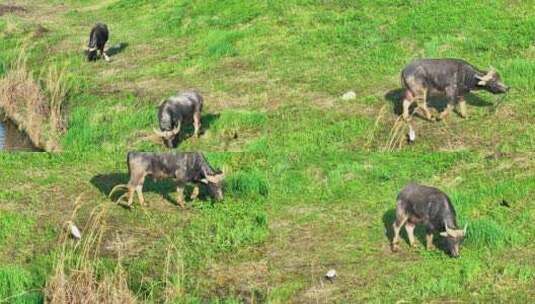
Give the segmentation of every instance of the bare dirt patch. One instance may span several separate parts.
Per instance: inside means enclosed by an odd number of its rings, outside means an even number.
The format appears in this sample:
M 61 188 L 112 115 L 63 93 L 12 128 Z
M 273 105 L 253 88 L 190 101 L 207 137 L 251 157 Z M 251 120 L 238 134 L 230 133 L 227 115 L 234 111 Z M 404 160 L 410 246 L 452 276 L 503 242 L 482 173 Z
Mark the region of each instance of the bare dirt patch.
M 28 11 L 24 8 L 25 7 L 14 5 L 0 5 L 0 16 L 11 13 L 23 13 Z
M 40 38 L 44 36 L 45 34 L 49 32 L 49 30 L 42 25 L 40 24 L 39 23 L 34 31 L 33 36 L 35 38 Z

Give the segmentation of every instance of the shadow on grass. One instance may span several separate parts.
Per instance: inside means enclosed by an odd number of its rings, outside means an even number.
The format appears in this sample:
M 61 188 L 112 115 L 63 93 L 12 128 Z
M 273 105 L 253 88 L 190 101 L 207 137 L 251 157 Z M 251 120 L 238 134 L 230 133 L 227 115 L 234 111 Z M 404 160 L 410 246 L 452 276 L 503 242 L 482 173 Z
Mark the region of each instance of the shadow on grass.
M 402 101 L 404 90 L 405 89 L 399 88 L 397 89 L 391 90 L 387 92 L 384 96 L 386 100 L 390 101 L 392 104 L 393 110 L 395 115 L 401 115 L 402 113 Z
M 394 234 L 393 228 L 392 226 L 396 218 L 395 209 L 390 209 L 383 214 L 383 222 L 385 230 L 384 229 L 386 238 L 387 237 L 389 244 L 391 244 Z
M 403 97 L 405 89 L 401 88 L 396 88 L 398 89 L 391 90 L 384 95 L 385 99 L 392 103 L 393 110 L 396 115 L 401 115 L 403 109 L 402 105 Z M 440 94 L 434 94 L 429 96 L 427 102 L 430 108 L 435 108 L 440 114 L 446 107 L 447 103 L 447 99 L 444 95 Z M 487 107 L 493 105 L 493 103 L 488 102 L 485 100 L 474 94 L 469 93 L 465 97 L 467 104 L 471 106 L 483 107 Z M 410 109 L 411 113 L 416 106 L 417 105 L 413 103 Z M 417 113 L 419 117 L 424 117 Z
M 127 43 L 121 42 L 109 48 L 106 52 L 107 55 L 111 57 L 116 55 L 122 52 L 127 48 L 129 44 Z
M 143 186 L 143 194 L 150 192 L 160 194 L 164 199 L 173 204 L 178 206 L 178 203 L 176 199 L 176 184 L 171 179 L 157 180 L 147 177 Z M 108 196 L 113 187 L 119 184 L 127 184 L 129 180 L 128 174 L 124 173 L 112 173 L 108 174 L 100 174 L 93 177 L 90 181 L 102 194 Z M 200 192 L 198 198 L 204 201 L 209 199 L 209 196 L 204 187 L 200 186 Z M 117 190 L 110 199 L 113 201 L 117 200 L 126 190 Z M 188 202 L 193 187 L 188 186 L 185 191 L 184 196 Z M 137 195 L 135 195 L 134 201 L 137 202 Z M 170 196 L 175 191 L 175 197 Z
M 387 211 L 383 214 L 383 222 L 385 230 L 385 235 L 387 238 L 390 245 L 394 235 L 393 224 L 396 218 L 396 212 L 394 208 Z M 416 240 L 416 245 L 426 247 L 426 229 L 424 225 L 417 225 L 414 232 Z M 436 232 L 433 239 L 433 243 L 438 250 L 442 251 L 446 254 L 449 254 L 444 243 L 443 245 L 442 238 Z M 400 237 L 405 240 L 405 241 L 408 246 L 409 242 L 404 226 L 402 227 L 400 233 Z
M 209 113 L 201 116 L 201 128 L 198 135 L 202 136 L 219 118 L 221 114 L 215 114 Z M 186 124 L 181 130 L 178 137 L 176 137 L 172 145 L 176 148 L 180 145 L 180 143 L 193 136 L 194 134 L 194 129 L 193 124 Z

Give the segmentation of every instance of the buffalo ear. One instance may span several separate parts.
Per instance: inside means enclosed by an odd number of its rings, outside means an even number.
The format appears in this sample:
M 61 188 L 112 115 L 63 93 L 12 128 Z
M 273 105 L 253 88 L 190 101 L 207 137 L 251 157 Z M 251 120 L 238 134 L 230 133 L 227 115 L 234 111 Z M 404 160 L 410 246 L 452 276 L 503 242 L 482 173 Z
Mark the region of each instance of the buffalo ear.
M 449 236 L 447 232 L 440 232 L 440 235 L 444 237 L 448 237 Z

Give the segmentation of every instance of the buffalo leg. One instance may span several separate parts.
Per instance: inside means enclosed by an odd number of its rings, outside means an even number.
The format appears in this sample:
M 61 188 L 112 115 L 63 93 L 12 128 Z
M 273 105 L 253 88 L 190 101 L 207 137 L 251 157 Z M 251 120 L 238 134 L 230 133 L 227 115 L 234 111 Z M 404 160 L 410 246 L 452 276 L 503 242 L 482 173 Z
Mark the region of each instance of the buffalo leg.
M 133 203 L 134 197 L 134 191 L 137 192 L 141 205 L 143 202 L 142 195 L 141 193 L 145 177 L 145 175 L 143 172 L 134 170 L 135 171 L 131 172 L 131 177 L 128 183 L 128 204 L 129 208 Z
M 409 110 L 411 105 L 414 101 L 414 96 L 411 91 L 407 89 L 405 93 L 404 99 L 403 99 L 402 103 L 403 109 L 402 116 L 405 121 L 408 121 L 409 119 Z
M 442 120 L 446 118 L 451 112 L 453 108 L 453 106 L 456 102 L 457 97 L 456 97 L 454 89 L 450 88 L 447 88 L 446 90 L 446 94 L 448 98 L 448 102 L 446 107 L 442 113 L 440 114 L 439 119 Z
M 393 224 L 394 235 L 392 241 L 392 251 L 396 251 L 399 249 L 399 245 L 400 239 L 399 235 L 401 228 L 406 222 L 408 218 L 406 214 L 398 208 L 396 211 L 396 219 L 394 223 Z
M 429 251 L 430 250 L 434 249 L 433 240 L 433 233 L 431 232 L 427 232 L 426 237 L 426 247 Z
M 144 206 L 145 204 L 144 198 L 142 192 L 142 187 L 144 186 L 140 185 L 136 187 L 136 191 L 140 204 L 140 205 Z
M 418 107 L 422 109 L 427 120 L 432 120 L 432 116 L 427 105 L 428 90 L 424 90 L 423 96 L 419 103 L 418 102 Z
M 199 186 L 197 185 L 195 185 L 191 194 L 190 199 L 193 200 L 197 199 L 197 198 L 199 194 Z
M 128 207 L 132 206 L 134 198 L 134 192 L 136 188 L 134 187 L 129 186 L 128 189 L 128 201 L 127 203 Z
M 178 184 L 177 185 L 177 202 L 181 208 L 185 208 L 184 191 L 184 190 L 185 185 L 181 183 Z
M 194 130 L 194 136 L 198 138 L 199 136 L 200 129 L 201 125 L 201 119 L 200 114 L 201 113 L 197 112 L 193 114 Z
M 415 241 L 414 234 L 415 224 L 411 223 L 412 222 L 407 222 L 405 226 L 405 230 L 406 230 L 409 241 L 410 246 L 413 247 L 415 246 Z
M 465 97 L 460 97 L 458 105 L 459 105 L 459 113 L 462 118 L 466 118 L 467 116 L 466 102 L 464 98 Z
M 110 60 L 109 56 L 105 53 L 103 47 L 101 50 L 100 48 L 101 57 L 103 57 L 105 61 L 110 61 Z
M 142 191 L 144 183 L 145 177 L 147 175 L 143 174 L 137 181 L 135 189 L 136 192 L 139 200 L 140 205 L 145 205 L 144 197 L 143 196 Z

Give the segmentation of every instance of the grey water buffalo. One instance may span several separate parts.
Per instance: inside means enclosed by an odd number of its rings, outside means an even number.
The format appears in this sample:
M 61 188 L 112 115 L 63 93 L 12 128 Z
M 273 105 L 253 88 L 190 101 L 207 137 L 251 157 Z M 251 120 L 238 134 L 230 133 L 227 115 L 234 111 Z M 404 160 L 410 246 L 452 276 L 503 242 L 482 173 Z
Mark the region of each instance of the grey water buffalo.
M 399 243 L 400 239 L 399 235 L 401 227 L 404 225 L 408 236 L 410 245 L 415 247 L 414 231 L 416 224 L 421 224 L 426 226 L 426 243 L 427 249 L 433 249 L 433 236 L 435 232 L 440 231 L 440 235 L 444 237 L 446 241 L 448 250 L 451 256 L 455 257 L 459 257 L 459 248 L 466 234 L 467 225 L 462 229 L 457 229 L 456 214 L 454 208 L 448 196 L 438 189 L 413 183 L 411 183 L 398 193 L 396 211 L 396 219 L 393 225 L 394 235 L 392 242 L 392 250 L 396 252 L 399 248 Z
M 141 205 L 144 205 L 144 200 L 142 192 L 144 181 L 146 176 L 150 176 L 156 179 L 173 178 L 176 184 L 178 195 L 177 203 L 184 209 L 184 188 L 187 183 L 194 183 L 194 188 L 190 199 L 195 199 L 199 193 L 199 184 L 206 184 L 209 193 L 215 200 L 219 200 L 223 199 L 222 187 L 224 175 L 221 171 L 212 168 L 202 153 L 198 152 L 166 153 L 136 152 L 129 152 L 127 155 L 127 162 L 130 179 L 128 184 L 124 184 L 116 185 L 109 193 L 110 198 L 117 189 L 127 189 L 127 192 L 118 198 L 117 203 L 126 196 L 128 201 L 128 206 L 132 205 L 134 197 L 134 191 L 136 192 Z
M 194 129 L 194 136 L 199 137 L 199 133 L 201 126 L 201 113 L 203 105 L 203 98 L 197 91 L 186 91 L 170 97 L 164 100 L 160 105 L 158 110 L 159 130 L 154 130 L 157 135 L 163 139 L 165 144 L 168 148 L 172 148 L 176 146 L 181 128 L 185 123 L 193 123 Z
M 101 56 L 107 61 L 109 61 L 108 55 L 104 52 L 104 48 L 107 41 L 109 37 L 109 33 L 107 25 L 102 23 L 96 23 L 90 32 L 90 36 L 88 45 L 87 56 L 88 61 L 93 61 L 97 59 L 97 51 L 99 51 Z
M 501 82 L 500 76 L 492 67 L 488 72 L 478 69 L 464 60 L 456 59 L 423 59 L 419 60 L 415 60 L 405 67 L 401 73 L 401 82 L 405 90 L 403 102 L 403 119 L 409 120 L 409 108 L 416 101 L 419 108 L 423 109 L 426 118 L 432 121 L 432 116 L 427 106 L 427 99 L 430 93 L 438 92 L 445 94 L 448 100 L 447 106 L 437 119 L 445 119 L 455 105 L 459 105 L 459 113 L 463 118 L 467 116 L 466 109 L 466 103 L 464 97 L 468 92 L 476 90 L 485 90 L 494 94 L 506 93 L 509 89 L 506 85 Z

